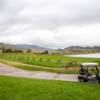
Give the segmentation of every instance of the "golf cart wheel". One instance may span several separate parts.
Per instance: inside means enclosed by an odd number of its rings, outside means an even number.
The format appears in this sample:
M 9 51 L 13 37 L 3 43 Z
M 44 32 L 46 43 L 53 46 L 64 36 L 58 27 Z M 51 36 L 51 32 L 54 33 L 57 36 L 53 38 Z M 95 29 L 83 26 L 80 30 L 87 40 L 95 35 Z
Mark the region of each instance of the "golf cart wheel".
M 88 80 L 86 79 L 84 79 L 84 82 L 88 82 Z
M 100 80 L 98 80 L 98 83 L 100 83 Z
M 79 78 L 79 81 L 82 82 L 88 82 L 88 80 L 83 78 Z

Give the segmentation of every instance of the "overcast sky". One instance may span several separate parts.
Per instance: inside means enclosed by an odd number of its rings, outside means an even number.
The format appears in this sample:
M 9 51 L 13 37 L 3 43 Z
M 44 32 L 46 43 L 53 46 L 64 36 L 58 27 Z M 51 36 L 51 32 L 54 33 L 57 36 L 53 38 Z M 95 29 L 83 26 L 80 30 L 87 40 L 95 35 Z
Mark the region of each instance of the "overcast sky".
M 0 0 L 0 42 L 15 44 L 31 44 L 52 48 L 62 48 L 74 45 L 87 46 L 100 45 L 100 0 Z

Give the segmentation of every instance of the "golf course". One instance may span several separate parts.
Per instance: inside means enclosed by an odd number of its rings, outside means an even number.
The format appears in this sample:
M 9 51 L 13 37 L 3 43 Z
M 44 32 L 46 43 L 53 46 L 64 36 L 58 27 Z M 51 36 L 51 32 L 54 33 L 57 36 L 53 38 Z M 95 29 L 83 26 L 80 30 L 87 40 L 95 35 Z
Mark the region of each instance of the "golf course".
M 100 96 L 99 97 L 100 89 L 99 90 L 100 86 L 98 83 L 90 83 L 92 82 L 87 83 L 74 81 L 72 82 L 67 81 L 69 80 L 72 80 L 65 75 L 71 74 L 77 74 L 79 70 L 79 67 L 80 63 L 87 62 L 97 62 L 100 66 L 100 59 L 98 58 L 88 58 L 72 57 L 61 55 L 47 55 L 37 54 L 37 55 L 30 53 L 24 53 L 26 54 L 20 53 L 5 53 L 0 55 L 0 62 L 5 64 L 1 64 L 0 86 L 0 100 L 9 100 L 53 100 L 99 100 Z M 46 80 L 50 78 L 50 75 L 50 73 L 49 75 L 48 72 L 58 73 L 58 74 L 51 74 L 52 75 L 54 75 L 54 80 L 53 77 L 49 80 Z M 55 79 L 57 79 L 57 75 L 61 75 L 61 74 L 64 75 L 65 74 L 63 81 L 59 76 L 58 76 L 58 80 Z M 40 74 L 41 71 L 46 72 L 48 76 L 45 76 L 46 74 L 43 75 L 43 73 Z M 31 77 L 32 73 L 35 77 Z M 5 73 L 4 75 L 1 73 Z M 24 71 L 25 69 L 26 71 L 26 72 Z M 41 74 L 40 75 L 40 76 L 37 75 Z M 64 77 L 62 76 L 61 76 L 62 78 Z M 14 67 L 9 67 L 12 66 Z M 8 71 L 8 75 L 7 73 Z
M 99 84 L 87 83 L 70 82 L 60 81 L 46 80 L 32 79 L 24 78 L 12 77 L 4 76 L 0 76 L 0 100 L 9 100 L 7 99 L 12 100 L 99 100 L 100 96 L 99 94 L 100 92 L 100 86 Z
M 99 64 L 100 66 L 100 59 L 98 58 L 89 58 L 75 57 L 71 57 L 63 55 L 53 55 L 39 54 L 35 55 L 37 54 L 27 53 L 3 53 L 5 54 L 1 54 L 0 57 L 0 62 L 6 63 L 7 64 L 12 65 L 19 68 L 31 71 L 46 71 L 51 72 L 62 73 L 75 74 L 76 72 L 76 75 L 79 71 L 79 69 L 80 63 L 87 62 L 95 62 Z
M 100 0 L 0 0 L 0 100 L 100 100 Z

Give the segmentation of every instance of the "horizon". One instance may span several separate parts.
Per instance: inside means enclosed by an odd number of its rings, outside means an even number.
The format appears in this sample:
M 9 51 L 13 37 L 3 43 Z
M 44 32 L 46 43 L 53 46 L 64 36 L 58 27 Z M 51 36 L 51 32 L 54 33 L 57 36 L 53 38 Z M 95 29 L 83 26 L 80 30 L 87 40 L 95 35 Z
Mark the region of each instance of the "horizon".
M 85 48 L 86 47 L 91 47 L 89 48 L 94 47 L 100 47 L 99 45 L 95 45 L 89 46 L 90 45 L 85 46 L 77 45 L 73 45 L 67 46 L 63 48 L 52 48 L 48 47 L 48 48 L 47 47 L 43 47 L 38 45 L 32 44 L 14 44 L 1 42 L 0 43 L 1 44 L 14 45 L 14 46 L 21 45 L 34 46 L 39 47 L 39 48 L 52 49 L 65 49 L 71 47 L 81 47 Z
M 56 49 L 54 48 L 62 49 L 71 46 L 96 46 L 100 46 L 100 41 L 99 43 L 100 37 L 100 13 L 99 15 L 100 9 L 100 1 L 98 0 L 49 0 L 16 0 L 0 0 L 0 42 L 11 44 L 31 44 L 36 45 L 42 47 Z

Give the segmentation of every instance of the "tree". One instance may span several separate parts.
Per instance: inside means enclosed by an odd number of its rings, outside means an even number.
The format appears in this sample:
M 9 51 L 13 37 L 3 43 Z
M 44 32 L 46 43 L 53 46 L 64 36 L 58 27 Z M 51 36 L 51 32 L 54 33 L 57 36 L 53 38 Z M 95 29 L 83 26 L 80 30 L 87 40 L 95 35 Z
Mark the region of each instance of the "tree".
M 29 49 L 25 52 L 30 53 L 32 52 L 31 49 Z
M 15 49 L 15 51 L 14 49 L 12 53 L 23 53 L 23 50 L 19 50 Z
M 46 50 L 42 53 L 45 54 L 49 54 L 48 50 Z
M 8 53 L 12 53 L 12 49 L 8 48 L 10 49 L 6 49 L 5 52 Z

